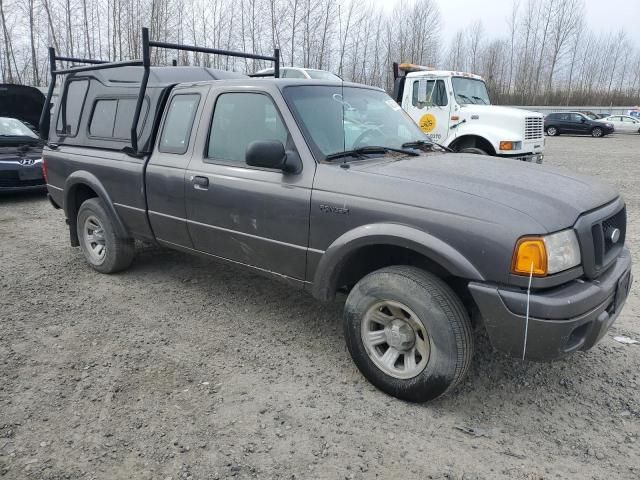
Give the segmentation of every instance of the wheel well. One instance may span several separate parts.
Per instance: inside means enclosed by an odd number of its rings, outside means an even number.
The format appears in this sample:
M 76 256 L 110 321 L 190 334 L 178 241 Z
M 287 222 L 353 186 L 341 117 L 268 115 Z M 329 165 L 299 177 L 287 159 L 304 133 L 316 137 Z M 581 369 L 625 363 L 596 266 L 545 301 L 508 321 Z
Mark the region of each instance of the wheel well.
M 438 263 L 424 255 L 408 248 L 392 245 L 379 244 L 362 247 L 349 255 L 342 263 L 335 285 L 337 291 L 349 292 L 358 281 L 368 274 L 381 268 L 394 265 L 408 265 L 423 269 L 437 276 L 446 282 L 462 300 L 467 305 L 473 303 L 468 289 L 466 280 L 455 276 Z
M 495 150 L 490 142 L 484 138 L 479 136 L 473 135 L 467 135 L 458 138 L 451 143 L 449 147 L 455 151 L 459 151 L 466 148 L 477 148 L 481 149 L 490 155 L 495 155 Z
M 91 198 L 99 197 L 98 195 L 92 188 L 85 184 L 75 184 L 67 199 L 66 213 L 70 231 L 70 240 L 72 246 L 79 246 L 79 240 L 77 236 L 76 225 L 78 211 L 83 202 Z

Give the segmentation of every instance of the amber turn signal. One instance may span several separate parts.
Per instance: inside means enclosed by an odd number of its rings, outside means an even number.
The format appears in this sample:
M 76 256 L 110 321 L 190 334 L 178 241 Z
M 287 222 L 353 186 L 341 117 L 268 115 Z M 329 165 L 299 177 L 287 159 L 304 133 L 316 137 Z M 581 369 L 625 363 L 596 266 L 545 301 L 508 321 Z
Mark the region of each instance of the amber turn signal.
M 548 270 L 547 259 L 547 254 L 544 240 L 540 237 L 524 237 L 517 241 L 512 261 L 512 273 L 520 275 L 524 275 L 543 276 L 547 275 Z
M 500 150 L 512 150 L 514 149 L 513 142 L 511 141 L 501 141 L 499 145 L 500 146 Z

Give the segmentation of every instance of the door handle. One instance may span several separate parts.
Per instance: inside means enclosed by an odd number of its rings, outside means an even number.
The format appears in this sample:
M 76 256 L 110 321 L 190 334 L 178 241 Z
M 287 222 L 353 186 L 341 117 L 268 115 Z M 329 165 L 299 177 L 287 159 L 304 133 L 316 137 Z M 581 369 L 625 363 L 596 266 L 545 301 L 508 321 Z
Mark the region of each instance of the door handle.
M 191 179 L 194 189 L 201 190 L 207 190 L 209 185 L 209 181 L 208 177 L 200 176 L 192 176 Z

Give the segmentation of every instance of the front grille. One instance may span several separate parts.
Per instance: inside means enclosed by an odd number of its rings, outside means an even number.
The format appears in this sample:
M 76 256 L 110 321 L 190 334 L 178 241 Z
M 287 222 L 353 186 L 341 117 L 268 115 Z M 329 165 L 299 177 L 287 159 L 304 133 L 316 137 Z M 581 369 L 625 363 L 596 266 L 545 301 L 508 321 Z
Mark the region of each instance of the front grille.
M 18 171 L 14 170 L 10 170 L 8 171 L 0 171 L 0 188 L 5 188 L 26 187 L 44 185 L 44 179 L 26 180 L 20 180 L 19 176 Z
M 525 117 L 525 134 L 524 136 L 525 140 L 539 139 L 543 137 L 543 117 Z
M 626 231 L 626 209 L 624 205 L 614 204 L 585 215 L 575 224 L 580 239 L 585 275 L 590 278 L 596 278 L 613 264 L 624 246 Z M 617 229 L 617 234 L 613 234 Z

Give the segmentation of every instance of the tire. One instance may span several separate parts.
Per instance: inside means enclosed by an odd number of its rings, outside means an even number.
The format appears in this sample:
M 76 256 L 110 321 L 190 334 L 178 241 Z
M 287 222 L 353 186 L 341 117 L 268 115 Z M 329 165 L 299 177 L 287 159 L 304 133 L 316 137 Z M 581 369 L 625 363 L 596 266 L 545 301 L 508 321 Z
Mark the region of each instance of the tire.
M 547 127 L 546 132 L 548 136 L 558 136 L 559 134 L 558 128 L 550 126 L 552 127 Z
M 488 155 L 488 153 L 481 149 L 476 147 L 470 147 L 459 150 L 459 153 L 466 153 L 482 155 Z
M 114 222 L 104 206 L 103 201 L 97 198 L 91 198 L 82 203 L 77 214 L 77 223 L 76 227 L 81 249 L 88 264 L 96 270 L 102 273 L 113 273 L 124 270 L 130 266 L 135 256 L 134 240 L 119 238 L 115 233 Z
M 344 333 L 348 349 L 358 369 L 375 386 L 386 393 L 403 400 L 414 402 L 426 402 L 447 393 L 463 379 L 470 365 L 473 352 L 473 341 L 470 320 L 462 302 L 446 283 L 428 272 L 409 266 L 393 266 L 381 269 L 366 276 L 354 286 L 347 298 L 344 311 Z
M 599 127 L 594 127 L 591 131 L 591 136 L 595 138 L 599 138 L 604 136 L 603 134 L 603 130 Z

